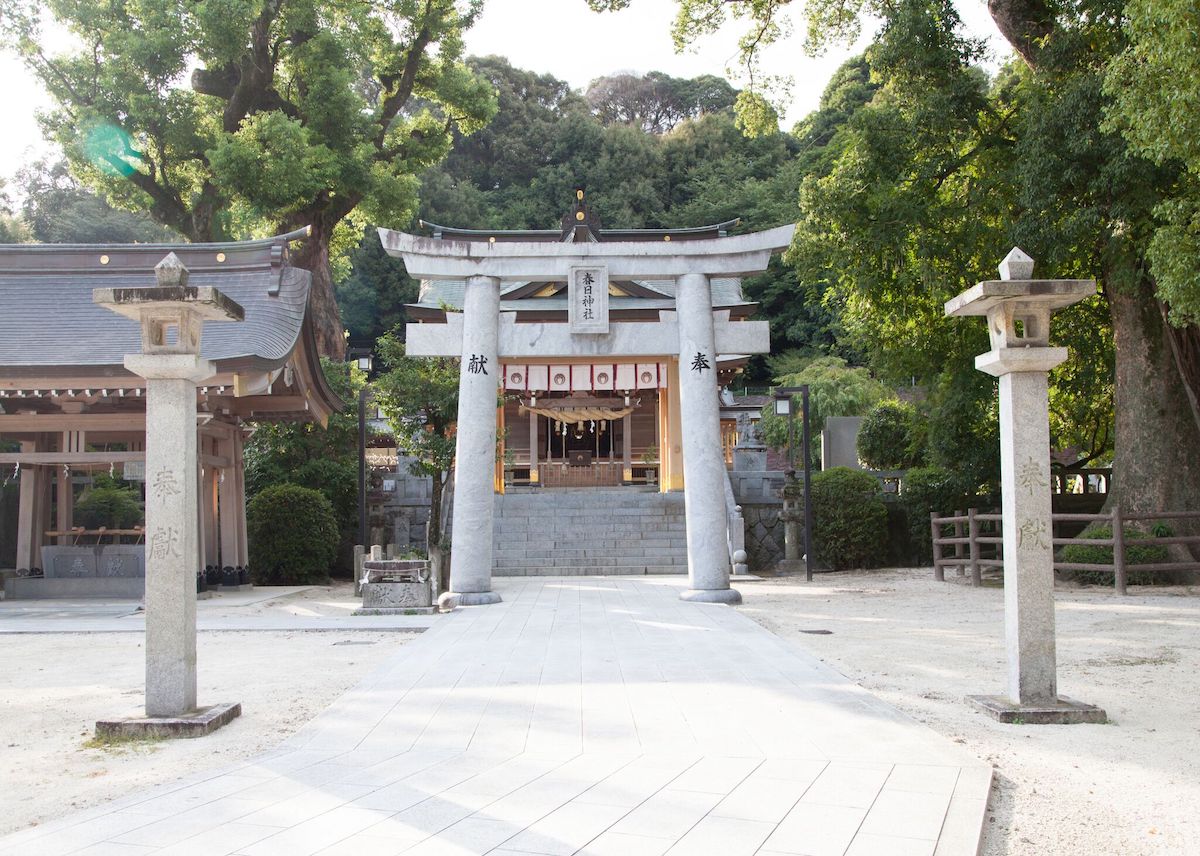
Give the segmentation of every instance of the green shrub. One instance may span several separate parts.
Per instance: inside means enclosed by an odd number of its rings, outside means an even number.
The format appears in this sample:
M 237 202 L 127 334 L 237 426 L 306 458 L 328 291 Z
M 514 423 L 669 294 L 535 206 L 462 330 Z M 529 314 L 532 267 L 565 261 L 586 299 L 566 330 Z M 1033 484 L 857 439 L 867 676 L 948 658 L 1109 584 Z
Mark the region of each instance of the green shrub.
M 921 467 L 908 470 L 903 479 L 901 497 L 908 520 L 910 543 L 914 552 L 914 559 L 921 564 L 932 563 L 932 545 L 929 518 L 931 511 L 944 516 L 966 508 L 974 498 L 967 496 L 962 475 L 937 467 Z
M 264 488 L 247 505 L 247 527 L 250 565 L 255 583 L 270 584 L 307 584 L 324 582 L 336 557 L 339 538 L 337 519 L 333 506 L 321 492 L 296 485 L 284 483 Z
M 1169 561 L 1168 547 L 1157 545 L 1139 545 L 1132 542 L 1151 537 L 1169 537 L 1174 534 L 1170 527 L 1159 525 L 1150 533 L 1131 527 L 1124 527 L 1125 548 L 1124 553 L 1126 565 L 1162 563 Z M 1061 549 L 1061 560 L 1067 563 L 1112 565 L 1115 553 L 1111 547 L 1080 544 L 1068 544 Z M 1113 586 L 1115 581 L 1115 571 L 1080 570 L 1072 572 L 1075 580 L 1084 584 Z M 1082 539 L 1106 539 L 1112 537 L 1112 526 L 1094 525 L 1085 529 L 1078 537 Z M 1151 585 L 1155 580 L 1155 573 L 1147 571 L 1127 571 L 1127 585 Z
M 811 492 L 814 522 L 814 557 L 836 570 L 879 566 L 887 554 L 887 511 L 881 496 L 878 482 L 871 474 L 839 466 L 819 473 L 813 477 Z
M 893 400 L 879 403 L 866 414 L 857 437 L 857 452 L 860 459 L 870 468 L 880 470 L 906 469 L 917 466 L 922 461 L 925 436 L 921 418 L 913 406 L 904 402 Z
M 73 517 L 75 525 L 91 529 L 98 529 L 102 527 L 113 529 L 128 529 L 141 524 L 144 516 L 143 507 L 137 491 L 133 489 L 106 485 L 91 488 L 84 492 L 74 504 Z

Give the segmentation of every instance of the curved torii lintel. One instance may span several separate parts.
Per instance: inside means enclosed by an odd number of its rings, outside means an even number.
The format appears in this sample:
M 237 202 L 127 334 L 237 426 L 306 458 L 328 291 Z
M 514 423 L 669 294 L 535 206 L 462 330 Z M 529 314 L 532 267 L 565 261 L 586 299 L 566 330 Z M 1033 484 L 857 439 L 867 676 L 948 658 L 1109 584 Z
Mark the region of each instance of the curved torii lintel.
M 494 277 L 506 282 L 566 278 L 570 265 L 589 264 L 607 266 L 613 278 L 645 280 L 672 279 L 687 274 L 733 277 L 753 275 L 766 269 L 771 255 L 790 246 L 795 224 L 749 234 L 695 241 L 620 241 L 595 243 L 501 242 L 459 241 L 428 238 L 382 228 L 378 229 L 381 242 L 387 254 L 402 258 L 412 278 L 461 280 L 474 276 Z

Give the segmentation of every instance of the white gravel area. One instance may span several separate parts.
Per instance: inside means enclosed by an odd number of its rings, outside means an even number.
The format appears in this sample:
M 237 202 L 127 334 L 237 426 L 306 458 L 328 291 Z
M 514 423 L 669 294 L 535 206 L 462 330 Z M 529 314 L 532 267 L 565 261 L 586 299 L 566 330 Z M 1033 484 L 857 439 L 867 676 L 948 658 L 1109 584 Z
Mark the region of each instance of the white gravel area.
M 141 715 L 144 685 L 144 654 L 142 633 L 65 633 L 2 635 L 0 644 L 0 836 L 134 791 L 258 754 L 291 735 L 415 635 L 407 632 L 342 631 L 222 632 L 198 633 L 198 692 L 200 704 L 240 701 L 244 714 L 226 727 L 204 738 L 89 747 L 96 719 Z M 334 588 L 320 587 L 274 599 L 239 598 L 228 608 L 204 601 L 214 612 L 233 616 L 338 615 L 354 608 L 348 583 Z
M 736 584 L 746 600 L 741 610 L 767 628 L 800 645 L 869 690 L 993 764 L 996 770 L 982 852 L 986 856 L 1143 856 L 1200 854 L 1200 587 L 1130 588 L 1131 595 L 1120 599 L 1110 589 L 1060 587 L 1056 594 L 1059 693 L 1107 709 L 1108 725 L 1037 726 L 1000 724 L 965 704 L 965 695 L 1004 692 L 1003 591 L 996 585 L 973 588 L 960 577 L 937 584 L 929 568 L 821 574 L 809 584 L 800 576 Z

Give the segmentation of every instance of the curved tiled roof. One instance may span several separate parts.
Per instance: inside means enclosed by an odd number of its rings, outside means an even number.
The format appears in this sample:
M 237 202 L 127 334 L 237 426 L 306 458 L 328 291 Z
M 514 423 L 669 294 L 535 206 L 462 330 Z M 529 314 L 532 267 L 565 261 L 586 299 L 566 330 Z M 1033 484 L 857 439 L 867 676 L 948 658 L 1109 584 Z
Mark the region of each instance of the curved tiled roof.
M 205 324 L 202 341 L 202 356 L 218 363 L 218 370 L 266 370 L 281 367 L 296 346 L 304 322 L 312 274 L 287 264 L 287 243 L 303 234 L 295 233 L 266 240 L 216 244 L 146 245 L 0 245 L 0 368 L 9 374 L 40 373 L 73 367 L 122 367 L 125 354 L 141 352 L 140 325 L 92 302 L 93 288 L 151 287 L 156 284 L 154 266 L 173 251 L 189 270 L 189 286 L 213 286 L 245 309 L 244 322 Z

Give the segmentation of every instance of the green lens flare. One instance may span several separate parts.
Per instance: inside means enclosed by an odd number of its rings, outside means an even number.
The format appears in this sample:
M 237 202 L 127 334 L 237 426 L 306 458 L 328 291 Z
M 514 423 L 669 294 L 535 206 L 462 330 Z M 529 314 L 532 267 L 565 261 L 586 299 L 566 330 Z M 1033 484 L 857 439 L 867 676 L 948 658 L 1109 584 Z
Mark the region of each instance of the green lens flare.
M 86 156 L 91 163 L 106 175 L 128 177 L 136 171 L 130 135 L 122 129 L 112 124 L 100 123 L 92 127 L 86 134 L 83 145 Z

